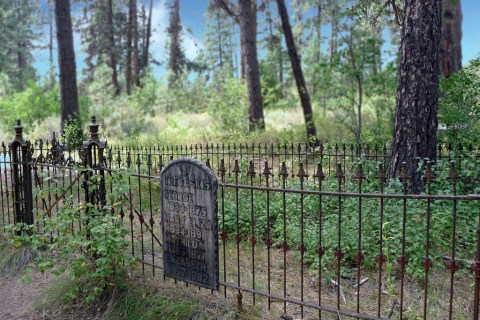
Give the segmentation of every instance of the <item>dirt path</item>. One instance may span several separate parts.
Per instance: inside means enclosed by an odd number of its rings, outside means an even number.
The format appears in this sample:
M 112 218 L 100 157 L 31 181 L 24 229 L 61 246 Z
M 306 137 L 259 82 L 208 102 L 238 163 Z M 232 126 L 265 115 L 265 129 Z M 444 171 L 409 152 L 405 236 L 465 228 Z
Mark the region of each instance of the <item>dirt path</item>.
M 15 274 L 9 275 L 10 274 L 0 276 L 0 320 L 39 319 L 38 315 L 35 315 L 33 308 L 35 303 L 44 291 L 49 282 L 54 276 L 45 274 L 45 276 L 37 272 L 32 272 L 32 281 L 29 283 L 19 283 L 18 281 L 22 276 L 22 274 L 16 275 Z

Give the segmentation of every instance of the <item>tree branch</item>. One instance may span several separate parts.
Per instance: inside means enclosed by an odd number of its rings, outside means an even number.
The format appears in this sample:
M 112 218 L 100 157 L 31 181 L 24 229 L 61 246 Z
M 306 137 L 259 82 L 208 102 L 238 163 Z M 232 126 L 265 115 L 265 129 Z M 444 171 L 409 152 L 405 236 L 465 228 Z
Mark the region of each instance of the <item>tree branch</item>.
M 219 7 L 224 9 L 230 17 L 234 19 L 236 23 L 239 23 L 239 18 L 238 16 L 231 7 L 229 7 L 228 3 L 224 0 L 215 0 L 216 5 Z

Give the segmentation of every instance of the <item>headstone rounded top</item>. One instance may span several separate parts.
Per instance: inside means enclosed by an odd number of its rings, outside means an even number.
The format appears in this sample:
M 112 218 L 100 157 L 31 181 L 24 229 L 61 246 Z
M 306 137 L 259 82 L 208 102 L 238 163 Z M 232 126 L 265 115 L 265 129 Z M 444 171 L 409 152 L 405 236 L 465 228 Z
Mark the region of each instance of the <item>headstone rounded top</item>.
M 170 167 L 177 165 L 180 163 L 188 163 L 194 165 L 200 169 L 201 169 L 213 177 L 216 182 L 218 180 L 217 179 L 214 173 L 211 168 L 209 168 L 206 164 L 201 161 L 197 159 L 189 158 L 179 158 L 169 162 L 166 166 L 163 167 L 161 171 L 160 176 L 165 172 L 169 170 Z

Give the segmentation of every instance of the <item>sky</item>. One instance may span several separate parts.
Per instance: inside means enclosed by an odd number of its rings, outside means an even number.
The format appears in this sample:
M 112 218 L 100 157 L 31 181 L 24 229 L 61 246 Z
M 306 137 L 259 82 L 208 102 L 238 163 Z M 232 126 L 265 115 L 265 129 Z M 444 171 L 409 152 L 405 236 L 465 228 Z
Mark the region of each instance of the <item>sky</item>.
M 181 12 L 181 18 L 184 30 L 188 29 L 192 31 L 185 34 L 183 44 L 187 58 L 194 59 L 199 53 L 203 47 L 204 39 L 204 25 L 206 21 L 205 14 L 208 2 L 208 0 L 180 0 Z M 480 0 L 462 0 L 463 20 L 463 35 L 462 39 L 463 65 L 466 65 L 472 59 L 480 54 Z M 155 0 L 152 21 L 153 28 L 151 53 L 157 61 L 165 62 L 167 58 L 165 46 L 167 39 L 166 29 L 168 24 L 168 9 L 166 5 L 166 0 Z M 47 74 L 49 66 L 49 54 L 47 49 L 39 49 L 34 52 L 35 61 L 34 65 L 41 77 Z M 85 55 L 82 50 L 81 45 L 80 34 L 74 33 L 74 44 L 76 55 L 77 67 L 80 71 L 84 66 Z M 165 72 L 164 66 L 158 66 L 154 68 L 154 74 L 157 78 L 161 78 Z M 41 39 L 39 43 L 46 43 L 48 33 L 45 26 L 45 39 Z M 79 14 L 80 8 L 73 6 L 73 15 Z M 77 73 L 81 76 L 81 71 Z

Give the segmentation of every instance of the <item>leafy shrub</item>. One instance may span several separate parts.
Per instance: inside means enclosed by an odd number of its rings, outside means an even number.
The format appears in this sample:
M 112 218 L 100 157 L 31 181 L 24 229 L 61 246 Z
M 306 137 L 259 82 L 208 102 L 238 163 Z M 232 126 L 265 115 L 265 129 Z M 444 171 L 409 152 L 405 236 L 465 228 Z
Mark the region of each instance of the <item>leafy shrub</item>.
M 480 126 L 479 122 L 480 114 L 480 56 L 479 56 L 458 72 L 451 74 L 449 78 L 443 79 L 440 82 L 441 95 L 439 111 L 439 123 L 446 126 L 445 132 L 440 132 L 439 137 L 453 142 L 464 141 L 471 141 L 480 135 Z
M 232 78 L 228 78 L 218 93 L 212 98 L 209 112 L 214 119 L 217 119 L 217 128 L 222 131 L 231 132 L 247 132 L 248 119 L 246 101 L 246 88 L 238 79 Z
M 123 273 L 124 267 L 133 264 L 133 258 L 125 252 L 128 245 L 124 237 L 128 232 L 123 226 L 118 215 L 111 215 L 115 208 L 123 205 L 123 195 L 127 190 L 125 180 L 128 175 L 125 171 L 107 179 L 116 179 L 112 185 L 113 191 L 108 194 L 108 205 L 102 207 L 83 202 L 77 203 L 74 194 L 65 199 L 55 215 L 50 214 L 47 210 L 39 210 L 36 214 L 36 224 L 27 226 L 20 224 L 7 226 L 7 230 L 16 231 L 17 235 L 13 237 L 12 242 L 17 246 L 27 246 L 37 253 L 34 266 L 42 272 L 52 268 L 54 274 L 67 273 L 82 284 L 71 289 L 66 296 L 71 299 L 81 298 L 89 303 L 113 287 L 119 275 Z M 61 177 L 44 176 L 43 181 L 50 182 L 42 188 L 35 191 L 35 196 L 41 199 L 45 199 L 52 194 L 61 194 L 69 191 L 61 186 Z M 97 190 L 100 180 L 100 176 L 92 175 L 89 181 L 89 188 L 91 192 Z M 28 271 L 24 280 L 29 281 Z M 40 233 L 38 226 L 43 227 Z
M 58 86 L 51 89 L 45 87 L 45 88 L 34 82 L 29 82 L 28 85 L 24 91 L 12 94 L 8 97 L 0 99 L 0 125 L 4 127 L 4 129 L 9 130 L 15 125 L 15 119 L 21 119 L 24 126 L 32 127 L 35 122 L 38 122 L 52 115 L 59 114 L 60 110 L 60 96 Z
M 402 243 L 403 199 L 385 199 L 383 233 L 380 232 L 380 198 L 363 198 L 362 203 L 362 243 L 361 250 L 365 258 L 363 264 L 368 270 L 376 270 L 375 258 L 379 253 L 380 240 L 383 239 L 383 248 L 389 273 L 394 272 L 393 267 L 398 265 L 396 259 L 401 255 Z M 409 260 L 406 271 L 416 279 L 421 279 L 425 272 L 421 264 L 425 257 L 427 200 L 407 200 L 406 241 L 405 253 Z M 436 267 L 441 267 L 444 256 L 451 256 L 453 216 L 453 200 L 431 200 L 430 257 Z M 268 226 L 274 245 L 281 246 L 284 235 L 284 217 L 283 196 L 281 192 L 270 192 L 270 222 L 266 216 L 267 208 L 266 191 L 254 191 L 253 197 L 255 224 L 255 236 L 260 240 L 265 240 Z M 359 216 L 359 199 L 355 197 L 342 197 L 341 204 L 341 246 L 344 253 L 343 266 L 356 267 L 357 263 Z M 321 263 L 328 274 L 336 264 L 334 253 L 338 245 L 339 200 L 337 196 L 323 195 L 322 200 L 321 222 L 322 234 L 322 245 L 326 251 Z M 474 201 L 458 201 L 456 205 L 457 242 L 456 247 L 456 255 L 469 260 L 475 247 L 478 204 Z M 318 268 L 318 256 L 316 251 L 319 246 L 319 233 L 320 229 L 319 208 L 320 197 L 316 195 L 305 195 L 303 203 L 304 209 L 304 243 L 306 247 L 305 262 L 315 269 Z M 286 192 L 285 203 L 286 239 L 298 258 L 301 241 L 301 217 L 300 194 Z M 480 183 L 473 181 L 478 172 L 472 168 L 478 168 L 480 161 L 473 155 L 467 155 L 456 164 L 463 169 L 456 187 L 459 194 L 480 193 Z M 244 235 L 242 239 L 248 239 L 252 233 L 251 216 L 251 191 L 239 189 L 238 216 L 238 231 Z M 432 187 L 432 194 L 453 194 L 453 186 L 448 177 L 450 162 L 440 159 L 433 167 L 436 177 Z M 228 188 L 225 193 L 225 228 L 229 234 L 235 234 L 237 230 L 236 190 Z M 362 193 L 379 193 L 379 183 L 375 176 L 377 164 L 371 161 L 363 163 L 367 176 L 362 185 Z M 384 186 L 384 194 L 403 194 L 403 185 L 397 178 Z M 323 191 L 338 191 L 338 181 L 333 177 L 323 182 L 322 187 Z M 358 181 L 348 178 L 341 190 L 347 192 L 358 192 Z M 247 163 L 243 160 L 238 181 L 244 184 L 250 183 L 245 174 Z M 287 188 L 300 189 L 300 181 L 287 178 Z M 310 179 L 303 187 L 308 190 L 318 190 L 318 181 L 314 184 Z M 281 179 L 274 181 L 279 188 Z

